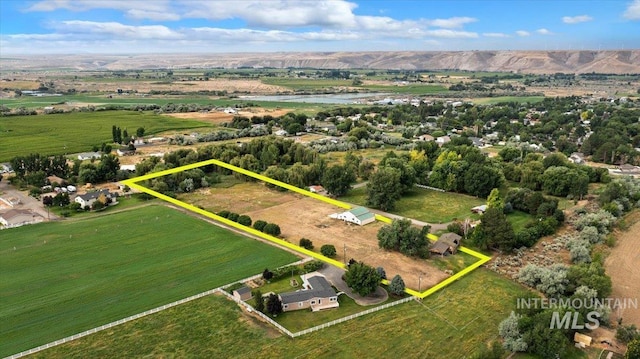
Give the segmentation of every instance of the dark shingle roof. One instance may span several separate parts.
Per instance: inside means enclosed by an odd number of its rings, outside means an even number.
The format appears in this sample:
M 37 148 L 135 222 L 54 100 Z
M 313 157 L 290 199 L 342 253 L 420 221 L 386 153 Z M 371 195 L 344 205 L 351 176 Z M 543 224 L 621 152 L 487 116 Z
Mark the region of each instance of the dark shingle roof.
M 283 304 L 287 304 L 306 301 L 316 297 L 325 298 L 332 297 L 337 295 L 327 280 L 321 276 L 314 276 L 307 279 L 307 281 L 312 288 L 308 290 L 300 290 L 295 292 L 283 293 L 280 294 L 281 300 Z
M 87 201 L 98 198 L 101 194 L 105 194 L 103 195 L 108 196 L 110 195 L 110 193 L 108 189 L 105 189 L 101 190 L 93 192 L 89 192 L 83 195 L 79 195 L 78 197 L 79 197 L 85 201 Z
M 249 287 L 243 286 L 239 288 L 234 291 L 241 295 L 251 292 L 251 289 Z

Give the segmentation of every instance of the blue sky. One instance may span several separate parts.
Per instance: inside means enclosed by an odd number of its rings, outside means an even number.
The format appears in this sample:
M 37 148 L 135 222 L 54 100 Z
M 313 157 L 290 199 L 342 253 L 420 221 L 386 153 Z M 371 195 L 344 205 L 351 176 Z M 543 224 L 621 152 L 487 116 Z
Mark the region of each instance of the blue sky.
M 81 54 L 85 53 L 122 54 L 149 53 L 203 53 L 299 51 L 368 51 L 509 50 L 559 50 L 640 49 L 640 0 L 579 1 L 515 0 L 478 1 L 416 0 L 412 1 L 270 0 L 46 0 L 39 1 L 0 0 L 0 56 L 15 54 L 50 53 Z

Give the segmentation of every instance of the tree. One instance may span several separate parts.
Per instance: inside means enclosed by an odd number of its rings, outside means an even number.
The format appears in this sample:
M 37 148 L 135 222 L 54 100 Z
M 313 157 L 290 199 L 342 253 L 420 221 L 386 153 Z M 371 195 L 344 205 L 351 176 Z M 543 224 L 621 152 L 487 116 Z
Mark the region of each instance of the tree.
M 280 235 L 281 233 L 281 231 L 280 227 L 276 224 L 273 223 L 269 223 L 264 226 L 263 231 L 265 233 L 276 237 Z
M 616 339 L 624 343 L 628 343 L 636 339 L 640 339 L 640 332 L 634 324 L 626 326 L 620 325 L 616 331 Z
M 356 172 L 348 166 L 335 165 L 327 168 L 322 176 L 321 183 L 329 193 L 339 197 L 345 195 L 351 187 L 351 185 L 356 179 Z
M 325 256 L 330 258 L 334 258 L 336 255 L 337 254 L 336 249 L 334 245 L 326 244 L 328 245 L 323 245 L 320 250 L 321 254 Z
M 375 292 L 381 279 L 377 271 L 372 267 L 360 262 L 355 262 L 349 266 L 349 268 L 345 275 L 345 280 L 348 286 L 361 296 L 366 296 L 373 292 Z
M 505 209 L 504 208 L 504 204 L 501 197 L 498 189 L 494 187 L 489 195 L 487 201 L 487 207 L 490 208 L 495 208 L 501 210 Z
M 267 268 L 266 267 L 262 274 L 262 278 L 268 281 L 273 278 L 274 274 Z
M 53 204 L 53 197 L 51 196 L 43 196 L 42 199 L 43 205 L 47 207 L 51 207 Z
M 237 220 L 238 223 L 248 227 L 251 226 L 252 222 L 250 216 L 246 215 L 240 215 Z
M 145 129 L 143 127 L 139 127 L 136 131 L 136 136 L 139 138 L 143 137 L 145 132 Z
M 377 271 L 381 278 L 382 279 L 387 279 L 386 273 L 383 267 L 379 266 L 377 268 L 376 266 L 376 271 Z
M 372 174 L 367 185 L 367 205 L 378 208 L 385 211 L 392 210 L 395 206 L 395 202 L 401 198 L 402 190 L 402 186 L 400 182 L 400 173 L 397 169 L 388 167 L 382 167 Z
M 272 316 L 276 316 L 281 313 L 282 313 L 283 310 L 282 303 L 279 298 L 276 294 L 272 293 L 268 297 L 266 305 L 268 313 L 272 315 Z
M 474 232 L 474 239 L 476 240 L 476 244 L 485 249 L 492 248 L 498 248 L 507 251 L 511 251 L 516 244 L 514 231 L 511 224 L 507 219 L 503 211 L 496 208 L 487 208 L 481 219 L 481 222 Z
M 257 220 L 253 225 L 253 228 L 257 230 L 262 232 L 267 224 L 269 224 L 265 221 L 261 220 Z
M 627 347 L 627 351 L 625 354 L 625 359 L 640 359 L 640 338 L 639 338 L 630 342 Z
M 314 247 L 312 241 L 306 238 L 301 238 L 299 242 L 299 246 L 304 248 L 308 250 L 313 250 Z
M 53 199 L 52 204 L 57 207 L 61 207 L 69 205 L 70 201 L 70 199 L 68 193 L 58 193 Z
M 412 226 L 412 222 L 407 219 L 397 219 L 392 221 L 391 225 L 385 225 L 379 230 L 377 235 L 379 247 L 386 249 L 399 251 L 407 256 L 422 257 L 426 257 L 428 252 L 428 241 L 426 238 L 429 228 L 421 230 Z
M 124 129 L 122 136 L 122 138 L 125 143 L 129 143 L 131 139 L 129 136 L 127 129 Z
M 490 166 L 473 163 L 464 175 L 464 190 L 469 194 L 480 197 L 486 197 L 490 194 L 491 190 L 500 186 L 502 182 L 502 175 L 499 170 Z
M 519 322 L 521 317 L 512 311 L 510 315 L 499 324 L 499 334 L 504 340 L 504 348 L 512 352 L 519 352 L 526 351 L 528 346 L 526 342 L 524 341 L 523 336 L 519 328 Z
M 255 299 L 256 305 L 255 304 L 255 309 L 260 312 L 264 312 L 265 308 L 264 298 L 261 291 L 258 289 L 252 293 Z
M 405 289 L 405 284 L 403 280 L 400 275 L 395 275 L 392 279 L 389 285 L 389 291 L 394 294 L 399 296 L 403 294 Z

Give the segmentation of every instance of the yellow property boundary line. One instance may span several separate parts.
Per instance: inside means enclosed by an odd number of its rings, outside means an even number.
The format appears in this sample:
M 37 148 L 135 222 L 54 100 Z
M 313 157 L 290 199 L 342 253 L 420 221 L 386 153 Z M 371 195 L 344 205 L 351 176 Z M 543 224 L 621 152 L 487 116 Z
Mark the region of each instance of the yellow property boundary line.
M 251 227 L 243 225 L 163 194 L 138 184 L 139 182 L 209 165 L 215 165 L 286 189 L 324 202 L 345 209 L 351 209 L 352 205 L 324 196 L 310 192 L 306 190 L 256 173 L 215 159 L 212 159 L 145 175 L 122 181 L 123 184 L 193 212 L 269 241 L 283 247 L 288 248 L 304 255 L 309 256 L 329 264 L 347 270 L 347 265 L 341 262 L 309 250 L 276 237 L 266 234 Z M 407 294 L 420 298 L 424 298 L 432 294 L 463 277 L 491 259 L 490 257 L 465 247 L 460 247 L 459 250 L 478 259 L 476 262 L 425 291 L 419 292 L 408 288 L 404 289 Z M 376 220 L 389 224 L 393 221 L 389 218 L 376 213 Z M 429 240 L 436 240 L 439 238 L 432 234 L 428 234 Z M 383 284 L 389 285 L 389 280 L 382 280 Z

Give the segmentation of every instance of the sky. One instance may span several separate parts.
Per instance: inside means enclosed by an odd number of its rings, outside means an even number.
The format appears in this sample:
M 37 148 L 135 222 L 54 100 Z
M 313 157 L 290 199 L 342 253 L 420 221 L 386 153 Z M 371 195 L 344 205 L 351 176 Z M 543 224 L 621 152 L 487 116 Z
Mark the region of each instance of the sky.
M 458 51 L 481 50 L 589 50 L 640 49 L 640 0 L 583 1 L 579 0 L 497 0 L 493 1 L 443 0 L 386 1 L 380 0 L 44 0 L 38 1 L 0 0 L 0 57 L 15 54 L 105 54 L 184 53 L 272 52 L 293 51 Z

